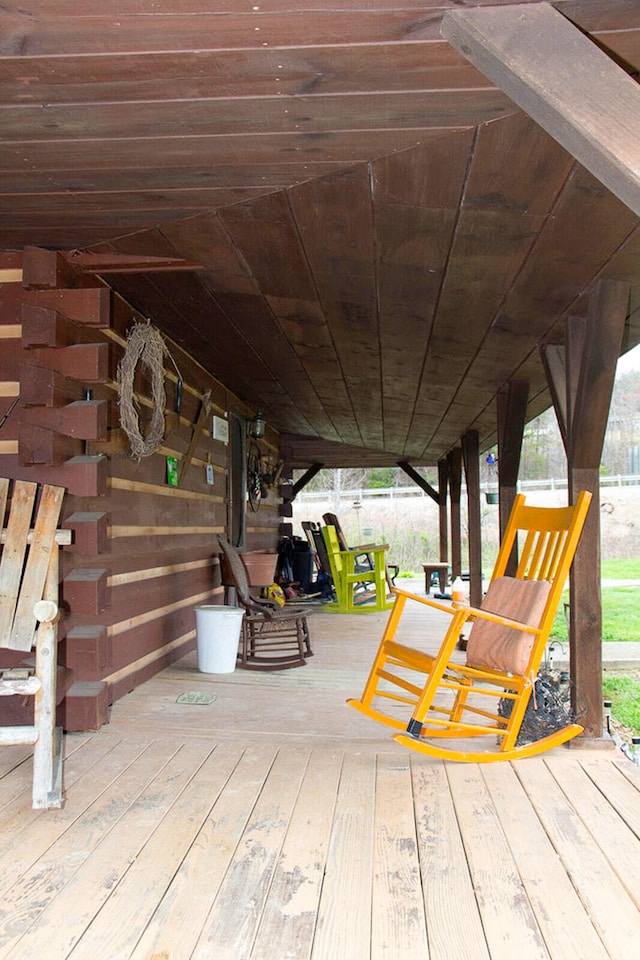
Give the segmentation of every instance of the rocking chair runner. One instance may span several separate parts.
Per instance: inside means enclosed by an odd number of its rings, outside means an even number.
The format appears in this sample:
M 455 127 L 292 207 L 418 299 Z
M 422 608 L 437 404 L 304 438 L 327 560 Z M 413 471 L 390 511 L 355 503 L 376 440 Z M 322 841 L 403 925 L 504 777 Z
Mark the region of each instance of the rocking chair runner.
M 248 669 L 276 670 L 305 665 L 307 657 L 312 655 L 307 618 L 310 612 L 307 608 L 295 607 L 280 608 L 275 602 L 256 597 L 251 594 L 246 571 L 239 553 L 224 537 L 218 536 L 219 545 L 227 561 L 239 603 L 246 611 L 242 621 L 241 643 L 239 655 L 239 666 Z
M 582 732 L 583 727 L 571 722 L 530 743 L 518 744 L 518 736 L 530 698 L 534 695 L 537 675 L 590 503 L 591 493 L 581 492 L 574 506 L 563 508 L 528 507 L 522 494 L 517 496 L 498 555 L 490 585 L 480 609 L 456 604 L 450 606 L 394 588 L 396 600 L 361 699 L 347 702 L 366 715 L 404 732 L 393 736 L 402 745 L 433 756 L 460 761 L 485 762 L 530 756 L 560 744 Z M 394 640 L 407 601 L 416 602 L 447 614 L 451 619 L 439 650 L 434 656 Z M 440 745 L 444 739 L 488 738 L 498 749 L 484 751 Z M 465 664 L 452 659 L 461 632 L 470 621 L 474 622 L 469 636 Z M 507 564 L 520 535 L 520 557 L 515 578 L 504 576 Z M 383 709 L 392 702 L 396 708 L 412 707 L 411 719 L 400 719 Z
M 0 564 L 0 646 L 16 651 L 30 652 L 35 644 L 35 669 L 28 666 L 8 667 L 0 671 L 0 695 L 32 696 L 34 700 L 34 721 L 32 725 L 0 727 L 0 746 L 34 744 L 32 805 L 35 810 L 62 806 L 62 730 L 56 727 L 57 626 L 58 610 L 58 545 L 71 542 L 71 531 L 56 529 L 64 495 L 64 488 L 43 486 L 32 529 L 32 519 L 38 486 L 35 482 L 14 481 L 10 502 L 10 512 L 4 524 L 10 481 L 0 477 L 0 518 L 3 522 Z

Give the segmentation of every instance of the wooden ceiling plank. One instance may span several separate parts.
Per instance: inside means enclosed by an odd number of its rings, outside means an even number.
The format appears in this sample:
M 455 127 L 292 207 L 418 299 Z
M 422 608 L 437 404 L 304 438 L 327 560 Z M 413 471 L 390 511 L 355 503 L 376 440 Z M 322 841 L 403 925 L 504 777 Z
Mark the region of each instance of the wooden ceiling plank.
M 48 171 L 71 169 L 112 170 L 114 174 L 118 169 L 160 170 L 164 168 L 205 169 L 215 165 L 266 164 L 277 162 L 290 162 L 295 157 L 302 171 L 307 161 L 338 161 L 344 164 L 366 161 L 423 143 L 442 134 L 442 130 L 368 131 L 338 132 L 321 136 L 306 133 L 192 137 L 184 135 L 147 140 L 73 140 L 57 142 L 47 141 L 5 144 L 0 155 L 0 171 L 24 171 L 31 168 Z
M 203 269 L 201 264 L 174 257 L 142 257 L 125 254 L 105 254 L 89 253 L 75 250 L 70 252 L 64 252 L 61 256 L 72 269 L 79 272 L 97 274 L 114 273 L 147 273 L 161 271 L 179 271 L 186 270 L 191 271 Z
M 367 446 L 382 445 L 382 408 L 380 392 L 380 363 L 372 233 L 372 210 L 368 167 L 360 166 L 341 174 L 293 188 L 289 193 L 291 205 L 313 277 L 319 301 L 323 308 L 349 394 L 354 420 L 360 433 L 360 442 Z
M 291 398 L 295 406 L 313 429 L 320 429 L 323 423 L 322 408 L 317 396 L 296 353 L 287 341 L 282 338 L 274 317 L 262 296 L 252 296 L 221 293 L 216 295 L 216 301 L 241 337 L 252 346 L 274 378 Z
M 439 423 L 449 421 L 448 406 L 458 402 L 473 371 L 486 334 L 494 322 L 496 312 L 520 272 L 535 239 L 556 199 L 572 163 L 567 154 L 528 117 L 519 113 L 496 123 L 482 126 L 477 134 L 457 224 L 422 377 L 419 397 L 414 410 L 415 427 L 409 435 L 405 452 L 414 455 L 429 436 L 436 445 L 441 435 Z M 443 368 L 448 374 L 441 384 Z M 502 385 L 511 370 L 496 385 Z M 497 164 L 496 155 L 506 161 Z M 427 423 L 431 424 L 431 433 L 427 433 Z
M 624 31 L 633 27 L 640 27 L 640 8 L 635 0 L 608 0 L 603 4 L 597 4 L 590 0 L 562 0 L 553 4 L 555 8 L 584 31 L 591 32 L 606 30 Z
M 138 309 L 219 379 L 240 396 L 249 394 L 258 381 L 267 382 L 273 378 L 256 351 L 234 331 L 230 331 L 228 321 L 224 314 L 205 293 L 198 273 L 186 285 L 175 275 L 155 275 L 153 279 L 146 277 L 120 276 L 111 278 L 111 286 L 134 307 Z M 147 252 L 151 255 L 170 255 L 171 249 L 165 238 L 157 230 L 146 234 L 123 238 L 110 247 L 114 252 L 123 253 Z M 215 335 L 211 336 L 201 320 L 204 316 Z
M 245 6 L 242 12 L 203 12 L 195 16 L 176 15 L 175 11 L 159 16 L 132 14 L 119 10 L 117 17 L 94 16 L 50 17 L 37 20 L 26 17 L 17 20 L 4 14 L 0 19 L 0 53 L 4 56 L 89 55 L 98 53 L 102 55 L 191 50 L 235 50 L 328 44 L 353 43 L 371 43 L 405 40 L 409 36 L 415 41 L 437 39 L 443 5 L 429 14 L 423 9 L 394 9 L 385 4 L 382 9 L 326 9 L 266 11 L 252 11 Z
M 170 137 L 178 134 L 192 136 L 225 136 L 318 133 L 413 129 L 436 127 L 464 127 L 499 118 L 513 112 L 514 106 L 502 91 L 490 87 L 482 90 L 407 91 L 388 93 L 322 95 L 284 97 L 280 95 L 261 97 L 212 97 L 193 100 L 173 98 L 165 101 L 27 105 L 0 107 L 0 122 L 5 142 L 20 141 L 24 146 L 32 141 L 41 142 L 45 128 L 48 142 L 74 140 L 80 132 L 80 140 L 132 140 Z
M 156 190 L 124 192 L 112 191 L 108 192 L 90 191 L 77 192 L 72 190 L 57 193 L 33 194 L 0 194 L 0 212 L 14 212 L 18 207 L 23 214 L 40 214 L 43 218 L 58 213 L 68 217 L 98 209 L 105 213 L 116 213 L 132 209 L 150 211 L 171 209 L 185 211 L 213 210 L 230 204 L 236 204 L 254 197 L 273 192 L 274 188 L 270 186 L 199 189 L 192 190 L 176 188 Z
M 495 320 L 495 327 L 517 333 L 526 330 L 540 341 L 548 335 L 550 326 L 571 306 L 573 301 L 586 287 L 593 276 L 598 274 L 618 248 L 623 245 L 637 224 L 637 217 L 596 179 L 583 168 L 577 166 L 569 178 L 540 234 L 532 248 L 531 253 Z M 541 286 L 540 277 L 546 278 Z
M 560 13 L 548 4 L 541 3 L 524 7 L 480 8 L 446 12 L 442 22 L 442 35 L 502 89 L 633 211 L 640 216 L 640 167 L 637 145 L 640 140 L 640 87 Z
M 535 236 L 543 222 L 542 217 L 507 208 L 491 209 L 490 201 L 487 209 L 476 208 L 464 209 L 460 214 L 422 376 L 420 393 L 415 406 L 414 419 L 407 441 L 406 454 L 413 454 L 417 445 L 430 443 L 431 435 L 425 435 L 422 418 L 427 417 L 436 429 L 441 419 L 446 417 L 447 409 L 463 386 L 475 354 L 480 350 L 498 309 L 522 267 Z M 435 396 L 422 387 L 442 379 L 443 370 L 447 379 Z
M 433 319 L 455 225 L 467 165 L 472 133 L 468 131 L 442 138 L 430 148 L 417 148 L 409 153 L 385 158 L 372 164 L 373 180 L 380 334 L 385 432 L 399 439 L 408 434 L 432 327 Z
M 281 191 L 257 200 L 237 205 L 220 213 L 220 220 L 250 269 L 262 294 L 266 297 L 273 296 L 289 297 L 310 300 L 314 298 L 316 293 L 311 274 L 290 209 L 285 192 Z M 272 256 L 274 249 L 278 251 L 277 257 Z
M 179 53 L 151 53 L 93 58 L 68 56 L 30 57 L 28 75 L 16 68 L 16 58 L 0 58 L 0 78 L 2 102 L 7 104 L 104 102 L 141 100 L 190 99 L 213 96 L 228 97 L 345 93 L 409 90 L 467 89 L 491 86 L 490 82 L 444 40 L 430 42 L 428 60 L 420 44 L 400 41 L 350 46 L 311 46 L 274 50 L 263 48 L 250 51 L 183 51 Z
M 116 193 L 143 194 L 149 191 L 203 190 L 258 187 L 273 190 L 337 171 L 343 167 L 342 161 L 305 161 L 302 165 L 293 161 L 280 163 L 252 163 L 244 166 L 221 164 L 212 167 L 203 163 L 199 168 L 191 165 L 173 167 L 134 169 L 115 166 L 81 170 L 74 167 L 47 171 L 31 170 L 27 179 L 23 171 L 4 171 L 0 185 L 0 196 L 6 199 L 13 194 L 20 194 L 21 200 L 33 197 L 43 199 L 48 193 L 54 197 L 72 192 L 77 196 Z
M 105 5 L 104 0 L 83 0 L 82 6 L 78 9 L 77 0 L 38 0 L 38 12 L 42 18 L 63 18 L 67 17 L 100 18 L 113 16 L 112 5 Z M 183 13 L 192 16 L 211 13 L 211 0 L 154 0 L 153 11 L 160 16 L 174 15 L 178 6 Z M 389 0 L 332 0 L 332 9 L 352 11 L 356 10 L 367 11 L 398 7 L 399 3 L 389 3 Z M 422 11 L 452 6 L 458 0 L 402 0 L 402 7 L 407 10 L 414 9 Z M 269 9 L 273 12 L 305 12 L 309 6 L 309 0 L 270 0 Z M 216 8 L 220 13 L 251 14 L 251 9 L 244 0 L 217 0 Z M 131 15 L 149 14 L 149 0 L 127 0 L 126 4 L 127 12 Z M 8 11 L 15 7 L 15 15 L 20 13 L 23 18 L 27 17 L 24 4 L 12 3 L 5 3 L 2 8 Z M 494 3 L 512 2 L 512 0 L 491 0 Z M 480 3 L 486 3 L 490 0 L 476 0 Z M 614 3 L 618 3 L 622 0 L 610 0 Z

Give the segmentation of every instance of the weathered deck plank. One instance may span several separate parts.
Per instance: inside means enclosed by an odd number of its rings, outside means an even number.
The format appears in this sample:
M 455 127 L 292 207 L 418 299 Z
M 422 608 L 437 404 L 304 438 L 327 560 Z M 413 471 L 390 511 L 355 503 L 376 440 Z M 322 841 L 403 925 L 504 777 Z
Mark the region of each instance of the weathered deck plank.
M 478 765 L 461 764 L 450 766 L 447 771 L 466 857 L 469 864 L 474 888 L 491 957 L 517 957 L 521 960 L 541 960 L 549 957 L 515 859 L 502 829 L 496 808 Z
M 337 957 L 349 957 L 353 960 L 367 960 L 370 956 L 371 924 L 371 889 L 373 865 L 375 778 L 375 758 L 354 752 L 345 757 L 335 805 L 332 831 L 327 856 L 323 894 L 319 906 L 317 923 L 311 956 L 313 960 L 333 960 Z
M 251 956 L 251 960 L 273 960 L 273 944 L 278 942 L 281 955 L 303 960 L 310 958 L 318 906 L 323 888 L 324 870 L 332 827 L 335 802 L 343 760 L 341 751 L 322 749 L 313 749 L 288 829 Z
M 555 852 L 553 846 L 511 765 L 487 765 L 483 773 L 513 857 L 518 866 L 525 890 L 550 955 L 564 957 L 568 960 L 604 960 L 608 955 L 592 924 L 590 917 Z M 566 756 L 561 762 L 570 762 Z
M 410 757 L 394 754 L 379 754 L 377 762 L 374 837 L 374 858 L 372 920 L 372 960 L 413 960 L 417 957 L 428 956 L 428 948 L 420 874 L 414 807 L 412 794 Z
M 480 915 L 444 763 L 425 759 L 421 764 L 413 760 L 412 765 L 413 788 L 429 947 L 431 960 L 446 960 L 453 956 L 462 960 L 487 960 L 490 956 L 483 930 Z
M 191 957 L 253 810 L 274 761 L 275 751 L 251 747 L 243 750 L 220 795 L 216 798 L 211 810 L 200 830 L 197 838 L 185 852 L 184 859 L 151 917 L 141 938 L 131 953 L 131 960 L 167 955 L 174 960 L 186 960 Z
M 588 911 L 596 929 L 612 957 L 630 959 L 637 954 L 637 945 L 640 940 L 640 914 L 594 838 L 581 818 L 582 797 L 578 796 L 569 801 L 552 776 L 544 760 L 536 758 L 518 766 L 517 772 L 542 823 L 566 870 Z

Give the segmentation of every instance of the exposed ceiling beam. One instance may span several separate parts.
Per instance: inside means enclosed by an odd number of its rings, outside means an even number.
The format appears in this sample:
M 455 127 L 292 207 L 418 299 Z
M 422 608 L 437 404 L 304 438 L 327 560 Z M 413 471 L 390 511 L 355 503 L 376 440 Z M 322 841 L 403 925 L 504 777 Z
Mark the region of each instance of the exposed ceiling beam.
M 512 6 L 481 7 L 445 12 L 440 33 L 466 58 L 501 89 L 636 214 L 640 214 L 640 86 L 586 36 L 559 12 L 547 3 Z

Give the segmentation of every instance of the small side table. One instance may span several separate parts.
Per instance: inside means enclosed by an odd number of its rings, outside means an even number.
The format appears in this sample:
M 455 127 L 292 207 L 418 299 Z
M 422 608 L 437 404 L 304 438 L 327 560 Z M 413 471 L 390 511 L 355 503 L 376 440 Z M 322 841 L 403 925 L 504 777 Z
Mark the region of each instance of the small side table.
M 430 594 L 432 577 L 436 573 L 439 579 L 440 591 L 443 594 L 446 590 L 449 565 L 445 562 L 437 562 L 435 563 L 424 563 L 423 568 L 425 575 L 425 591 L 428 596 Z

